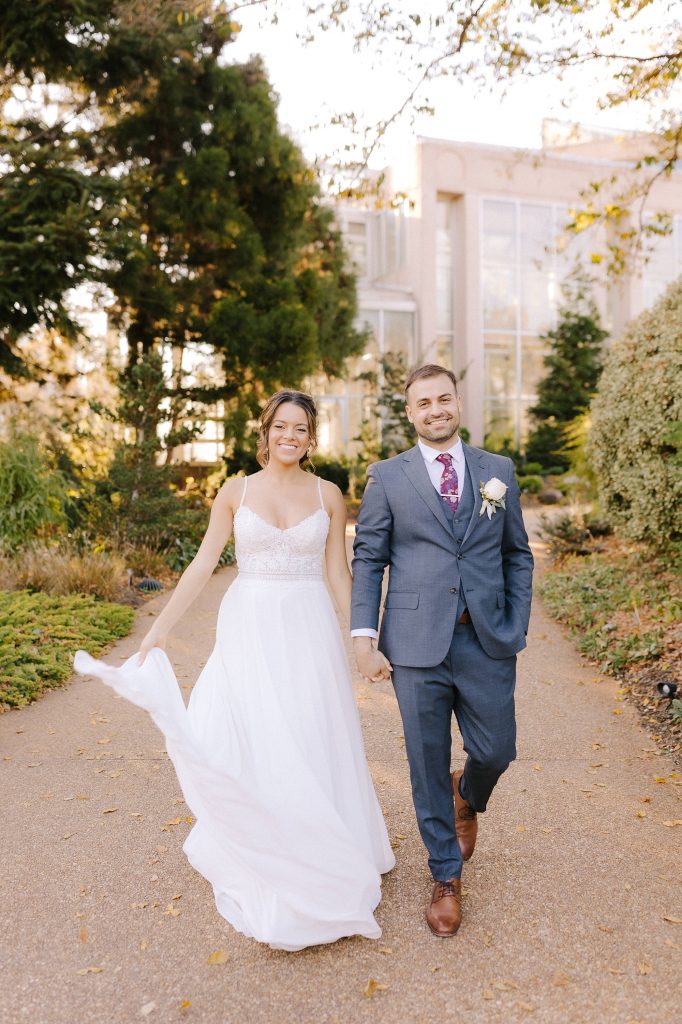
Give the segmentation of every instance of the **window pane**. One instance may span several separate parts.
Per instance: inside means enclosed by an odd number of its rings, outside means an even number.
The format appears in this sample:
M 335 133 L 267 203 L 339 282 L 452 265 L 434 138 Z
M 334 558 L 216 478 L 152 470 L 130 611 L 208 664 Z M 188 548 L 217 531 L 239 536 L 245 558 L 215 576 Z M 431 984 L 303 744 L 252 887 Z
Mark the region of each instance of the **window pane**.
M 514 441 L 516 433 L 515 421 L 516 415 L 516 402 L 511 399 L 497 400 L 489 399 L 484 402 L 484 415 L 485 445 L 493 448 L 502 446 L 503 442 L 509 440 Z
M 537 393 L 537 387 L 539 383 L 547 374 L 547 369 L 544 365 L 544 358 L 549 348 L 539 340 L 541 339 L 523 337 L 521 341 L 522 348 L 521 353 L 521 396 L 531 402 L 535 400 Z
M 493 338 L 487 337 L 485 341 L 484 366 L 485 381 L 484 386 L 484 392 L 487 397 L 516 397 L 517 388 L 516 383 L 516 361 L 514 336 L 497 336 Z
M 346 226 L 345 239 L 352 261 L 359 276 L 365 276 L 367 272 L 367 226 L 364 221 L 349 221 Z
M 516 261 L 516 240 L 515 233 L 516 211 L 514 203 L 501 201 L 484 200 L 482 214 L 482 257 L 485 262 L 508 263 Z
M 543 266 L 552 257 L 548 251 L 551 247 L 553 242 L 553 219 L 551 206 L 522 204 L 520 210 L 520 259 L 522 264 L 532 264 L 538 266 Z
M 516 324 L 514 274 L 513 269 L 501 269 L 488 267 L 482 270 L 484 327 L 488 328 L 509 329 L 514 329 Z
M 553 275 L 544 272 L 528 269 L 521 269 L 521 292 L 520 323 L 521 329 L 536 332 L 544 332 L 550 328 L 552 320 L 556 287 Z
M 383 351 L 401 353 L 404 357 L 406 363 L 411 362 L 413 349 L 413 322 L 414 318 L 412 313 L 404 312 L 384 311 L 384 336 Z

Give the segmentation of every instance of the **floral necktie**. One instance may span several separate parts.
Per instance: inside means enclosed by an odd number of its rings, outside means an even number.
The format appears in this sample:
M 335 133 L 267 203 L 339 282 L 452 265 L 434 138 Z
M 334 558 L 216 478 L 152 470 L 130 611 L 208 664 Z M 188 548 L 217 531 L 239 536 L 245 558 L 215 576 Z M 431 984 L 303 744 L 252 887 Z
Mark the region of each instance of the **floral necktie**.
M 459 504 L 458 479 L 451 454 L 446 452 L 439 455 L 435 458 L 444 466 L 440 484 L 440 489 L 441 497 L 445 504 L 454 512 L 456 512 Z

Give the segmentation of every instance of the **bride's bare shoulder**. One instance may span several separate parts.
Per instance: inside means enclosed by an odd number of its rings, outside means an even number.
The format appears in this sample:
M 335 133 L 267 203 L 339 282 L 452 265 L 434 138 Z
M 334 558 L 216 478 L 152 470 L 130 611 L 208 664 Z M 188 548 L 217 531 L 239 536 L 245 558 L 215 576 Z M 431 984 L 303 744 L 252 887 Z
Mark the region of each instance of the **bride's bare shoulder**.
M 245 476 L 235 476 L 228 479 L 220 488 L 215 496 L 213 504 L 235 510 L 241 502 L 244 489 Z

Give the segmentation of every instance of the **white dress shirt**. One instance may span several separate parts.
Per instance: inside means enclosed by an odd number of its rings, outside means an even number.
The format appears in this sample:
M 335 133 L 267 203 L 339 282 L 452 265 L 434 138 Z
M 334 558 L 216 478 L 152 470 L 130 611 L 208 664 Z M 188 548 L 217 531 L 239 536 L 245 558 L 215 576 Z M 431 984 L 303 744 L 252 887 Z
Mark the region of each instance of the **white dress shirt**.
M 437 458 L 442 452 L 438 449 L 433 448 L 419 439 L 417 445 L 423 457 L 428 474 L 435 489 L 440 496 L 440 483 L 445 467 Z M 458 487 L 460 491 L 465 478 L 466 466 L 461 438 L 458 437 L 457 441 L 446 451 L 452 456 L 454 469 L 457 475 Z M 351 631 L 351 636 L 368 636 L 376 639 L 378 635 L 377 630 L 370 628 L 358 628 Z

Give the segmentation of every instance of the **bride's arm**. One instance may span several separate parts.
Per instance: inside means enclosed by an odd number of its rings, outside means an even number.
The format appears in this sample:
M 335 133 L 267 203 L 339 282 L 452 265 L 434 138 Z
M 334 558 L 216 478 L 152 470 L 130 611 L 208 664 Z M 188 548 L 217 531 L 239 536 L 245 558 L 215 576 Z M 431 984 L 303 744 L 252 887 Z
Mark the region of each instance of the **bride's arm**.
M 347 514 L 344 500 L 339 488 L 326 481 L 323 488 L 327 510 L 330 515 L 330 525 L 325 554 L 327 577 L 328 582 L 338 608 L 346 622 L 350 621 L 351 592 L 352 580 L 346 550 L 346 526 Z
M 156 646 L 164 647 L 169 632 L 197 597 L 211 576 L 232 532 L 235 500 L 241 492 L 243 481 L 235 477 L 224 485 L 215 497 L 211 510 L 209 524 L 197 554 L 182 574 L 168 602 L 144 638 L 140 647 L 140 665 L 144 662 L 149 650 Z

